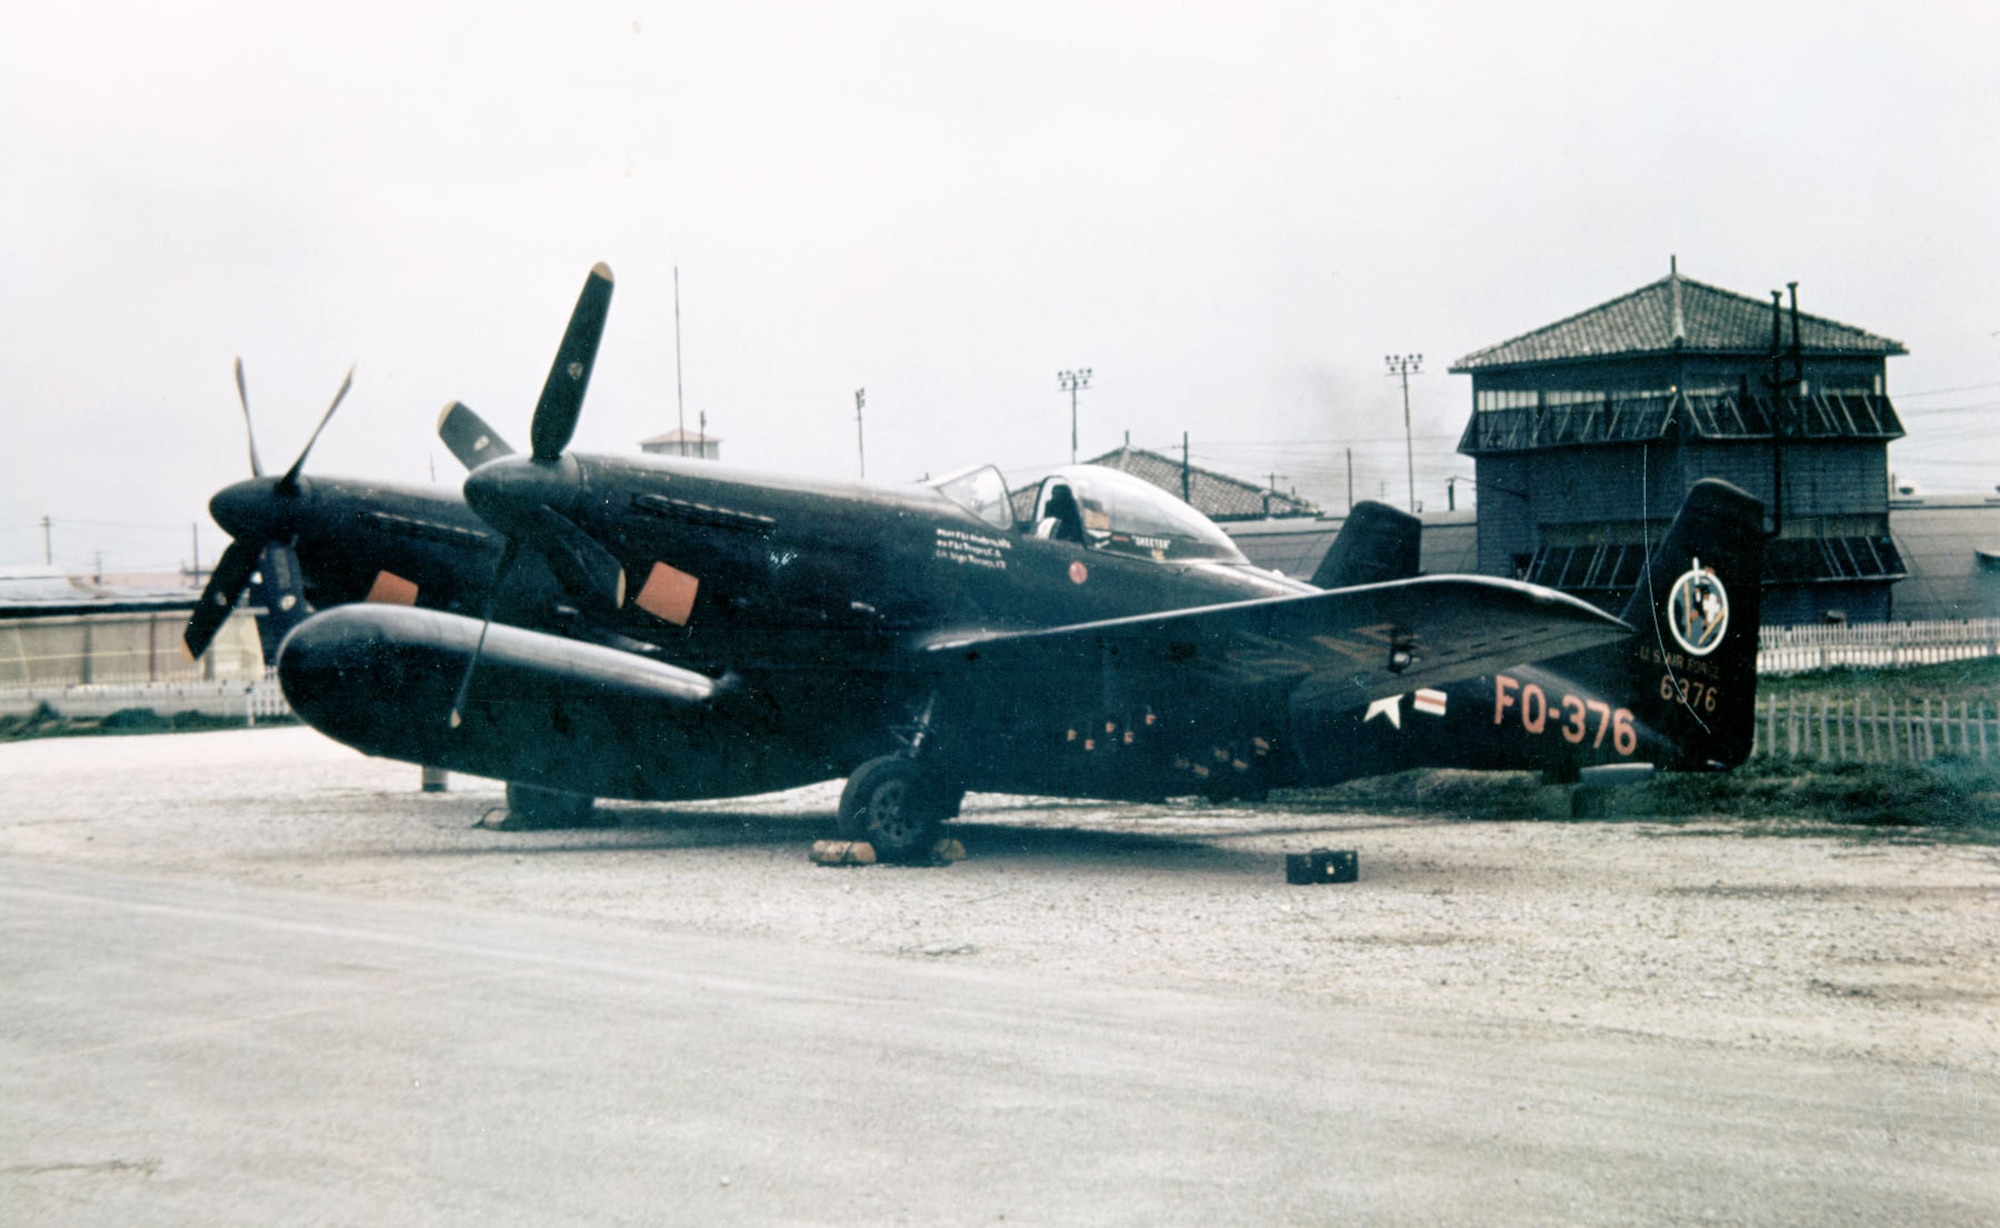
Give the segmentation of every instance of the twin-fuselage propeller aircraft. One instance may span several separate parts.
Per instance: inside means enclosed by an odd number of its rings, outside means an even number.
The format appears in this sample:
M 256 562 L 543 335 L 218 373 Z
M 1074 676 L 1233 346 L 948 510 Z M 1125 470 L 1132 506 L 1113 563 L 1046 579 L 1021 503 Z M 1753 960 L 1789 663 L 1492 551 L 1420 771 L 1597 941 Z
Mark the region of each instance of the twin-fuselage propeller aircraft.
M 1743 761 L 1752 742 L 1762 505 L 1721 481 L 1694 485 L 1618 618 L 1556 591 L 1495 577 L 1415 575 L 1415 520 L 1377 505 L 1352 517 L 1312 585 L 1253 567 L 1214 524 L 1168 493 L 1121 472 L 1075 465 L 1045 477 L 1025 519 L 992 466 L 910 486 L 773 477 L 699 460 L 578 455 L 569 451 L 612 290 L 604 265 L 588 278 L 533 417 L 530 452 L 517 455 L 468 409 L 448 407 L 440 434 L 470 466 L 462 498 L 322 478 L 243 482 L 218 494 L 212 510 L 245 551 L 275 541 L 296 547 L 317 612 L 287 637 L 278 673 L 295 713 L 331 737 L 371 754 L 512 781 L 510 803 L 540 797 L 580 815 L 593 797 L 663 800 L 740 796 L 845 776 L 838 826 L 889 858 L 922 856 L 968 790 L 1129 799 L 1198 794 L 1220 799 L 1425 766 L 1537 769 L 1561 777 L 1611 763 L 1715 771 Z M 242 578 L 221 568 L 188 635 L 234 601 Z

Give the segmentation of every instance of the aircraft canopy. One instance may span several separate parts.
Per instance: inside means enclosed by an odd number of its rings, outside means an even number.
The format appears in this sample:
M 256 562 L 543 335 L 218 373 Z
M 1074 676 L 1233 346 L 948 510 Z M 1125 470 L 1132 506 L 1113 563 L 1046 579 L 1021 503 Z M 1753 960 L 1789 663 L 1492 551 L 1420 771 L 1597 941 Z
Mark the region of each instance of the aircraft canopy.
M 1226 534 L 1190 506 L 1149 482 L 1124 472 L 1096 466 L 1082 465 L 1061 468 L 1044 480 L 1036 502 L 1032 531 L 1037 535 L 1075 541 L 1095 549 L 1165 561 L 1208 560 L 1247 564 L 1245 557 Z

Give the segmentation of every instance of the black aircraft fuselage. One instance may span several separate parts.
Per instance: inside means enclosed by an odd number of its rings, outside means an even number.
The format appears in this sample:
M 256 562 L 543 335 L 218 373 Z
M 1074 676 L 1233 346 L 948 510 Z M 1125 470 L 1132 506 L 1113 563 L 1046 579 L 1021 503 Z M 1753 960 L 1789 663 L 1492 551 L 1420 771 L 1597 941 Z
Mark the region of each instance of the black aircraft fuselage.
M 1722 660 L 1656 654 L 1610 619 L 1509 581 L 1417 581 L 1324 592 L 1246 564 L 1224 538 L 1143 533 L 1112 515 L 1074 542 L 1046 522 L 1000 525 L 930 487 L 900 488 L 773 478 L 700 462 L 567 457 L 558 462 L 500 461 L 467 479 L 469 502 L 503 534 L 533 509 L 551 508 L 607 547 L 629 579 L 626 606 L 598 614 L 659 653 L 649 662 L 496 626 L 489 632 L 461 726 L 446 719 L 479 633 L 475 623 L 364 609 L 302 628 L 282 665 L 288 693 L 308 721 L 367 751 L 579 793 L 658 800 L 748 794 L 854 774 L 857 766 L 916 747 L 940 793 L 977 790 L 1138 799 L 1193 793 L 1226 798 L 1429 765 L 1536 769 L 1571 777 L 1583 766 L 1634 762 L 1686 768 L 1725 767 L 1746 755 L 1754 646 L 1754 502 L 1722 487 L 1704 490 L 1696 520 L 1663 545 L 1656 595 L 1635 593 L 1626 623 L 1656 625 L 1666 586 L 1702 555 L 1737 581 L 1739 632 Z M 1489 614 L 1471 601 L 1495 594 L 1526 603 L 1535 618 L 1570 619 L 1590 647 L 1512 666 L 1383 691 L 1397 652 L 1443 657 L 1439 636 L 1477 637 Z M 1055 485 L 1121 493 L 1132 478 L 1081 467 L 1052 476 L 1041 502 Z M 1491 611 L 1496 636 L 1514 626 L 1512 608 Z M 1482 660 L 1509 660 L 1501 644 L 1485 644 Z M 1444 630 L 1424 628 L 1427 603 Z
M 515 526 L 514 508 L 554 508 L 608 548 L 628 574 L 629 606 L 650 614 L 654 638 L 673 644 L 672 659 L 699 668 L 750 670 L 826 663 L 832 652 L 851 665 L 894 650 L 906 636 L 944 628 L 1000 631 L 1088 622 L 1153 611 L 1317 592 L 1313 586 L 1250 565 L 1220 531 L 1200 520 L 1201 537 L 1143 533 L 1146 524 L 1109 526 L 1118 509 L 1104 512 L 1106 527 L 1062 536 L 1060 523 L 1037 534 L 999 502 L 991 520 L 947 497 L 950 481 L 915 486 L 824 481 L 732 469 L 708 460 L 566 457 L 555 470 L 521 458 L 484 467 L 466 480 L 468 502 L 503 532 Z M 1052 478 L 1070 473 L 1148 508 L 1179 501 L 1125 474 L 1080 466 Z M 971 470 L 963 481 L 983 481 L 1005 495 L 997 469 Z
M 615 687 L 585 705 L 565 705 L 557 724 L 603 724 L 592 737 L 544 737 L 542 708 L 509 700 L 535 691 L 542 664 L 583 651 L 495 625 L 482 651 L 466 726 L 492 722 L 491 743 L 507 747 L 505 771 L 484 760 L 486 774 L 594 795 L 663 799 L 761 792 L 845 775 L 855 764 L 897 748 L 897 734 L 912 726 L 948 664 L 927 649 L 940 630 L 981 635 L 1107 620 L 1150 612 L 1318 593 L 1312 586 L 1251 566 L 1211 524 L 1179 540 L 1117 528 L 1076 529 L 1082 543 L 1013 524 L 998 471 L 985 470 L 990 520 L 945 495 L 951 483 L 899 486 L 774 477 L 695 460 L 567 457 L 552 466 L 519 458 L 486 465 L 467 481 L 468 500 L 501 532 L 520 529 L 517 510 L 553 509 L 608 546 L 629 578 L 624 606 L 587 605 L 582 616 L 648 649 L 649 662 L 592 656 L 588 666 L 616 677 L 663 662 L 715 684 L 692 723 L 669 718 L 642 688 L 621 712 Z M 403 611 L 369 608 L 343 614 L 361 642 L 352 661 L 320 642 L 332 633 L 325 619 L 291 653 L 284 671 L 306 717 L 334 735 L 377 753 L 478 771 L 457 749 L 477 736 L 451 728 L 445 714 L 478 632 L 473 622 L 406 619 Z M 1078 468 L 1068 485 L 1088 481 L 1148 508 L 1171 498 L 1122 474 Z M 323 699 L 375 674 L 401 697 L 395 713 Z M 976 728 L 977 716 L 954 701 L 930 721 Z M 394 666 L 375 658 L 379 643 L 405 636 Z M 326 678 L 306 681 L 308 649 Z M 367 568 L 349 563 L 351 595 Z M 604 751 L 601 760 L 575 750 L 578 743 Z
M 534 416 L 532 452 L 480 462 L 464 483 L 465 503 L 498 541 L 432 530 L 469 527 L 392 493 L 365 514 L 367 531 L 437 542 L 438 553 L 406 564 L 423 609 L 371 602 L 320 612 L 288 637 L 278 668 L 294 711 L 332 737 L 372 753 L 579 795 L 655 800 L 741 795 L 845 776 L 840 828 L 893 856 L 915 855 L 968 789 L 1114 798 L 1247 795 L 1424 765 L 1536 768 L 1562 775 L 1613 762 L 1704 769 L 1733 766 L 1750 751 L 1762 506 L 1723 482 L 1696 483 L 1619 619 L 1553 590 L 1487 577 L 1400 578 L 1413 551 L 1347 549 L 1326 590 L 1254 568 L 1212 523 L 1166 492 L 1122 472 L 1076 465 L 1045 478 L 1025 516 L 990 466 L 912 487 L 772 476 L 700 461 L 567 454 L 611 293 L 610 273 L 600 265 L 585 286 Z M 469 574 L 497 548 L 488 594 L 511 594 L 521 567 L 541 567 L 560 617 L 597 635 L 550 635 L 534 608 L 471 619 Z M 335 563 L 337 531 L 328 535 L 328 596 L 358 594 L 371 563 Z

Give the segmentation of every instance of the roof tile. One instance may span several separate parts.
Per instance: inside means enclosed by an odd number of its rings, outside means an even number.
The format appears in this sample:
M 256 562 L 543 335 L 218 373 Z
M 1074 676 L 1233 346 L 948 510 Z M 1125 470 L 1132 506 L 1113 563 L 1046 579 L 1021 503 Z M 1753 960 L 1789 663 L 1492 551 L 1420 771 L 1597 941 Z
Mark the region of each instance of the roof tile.
M 1771 342 L 1771 303 L 1700 283 L 1676 273 L 1598 306 L 1459 359 L 1449 370 L 1460 373 L 1518 365 L 1662 352 L 1679 348 L 1694 352 L 1767 354 Z M 1855 327 L 1800 312 L 1800 342 L 1807 354 L 1899 355 L 1908 352 L 1901 343 Z M 1787 311 L 1783 339 L 1789 345 L 1790 325 Z

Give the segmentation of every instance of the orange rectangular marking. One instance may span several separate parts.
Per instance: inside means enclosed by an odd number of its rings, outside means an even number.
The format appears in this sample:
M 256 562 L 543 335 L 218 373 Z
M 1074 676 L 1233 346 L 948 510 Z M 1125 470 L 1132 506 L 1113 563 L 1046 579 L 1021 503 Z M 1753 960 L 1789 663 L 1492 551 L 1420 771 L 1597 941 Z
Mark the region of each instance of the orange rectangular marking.
M 655 562 L 636 599 L 637 606 L 665 621 L 683 626 L 688 623 L 699 585 L 699 579 L 661 562 Z
M 377 575 L 365 599 L 368 602 L 412 606 L 416 604 L 419 588 L 415 583 L 382 569 Z

